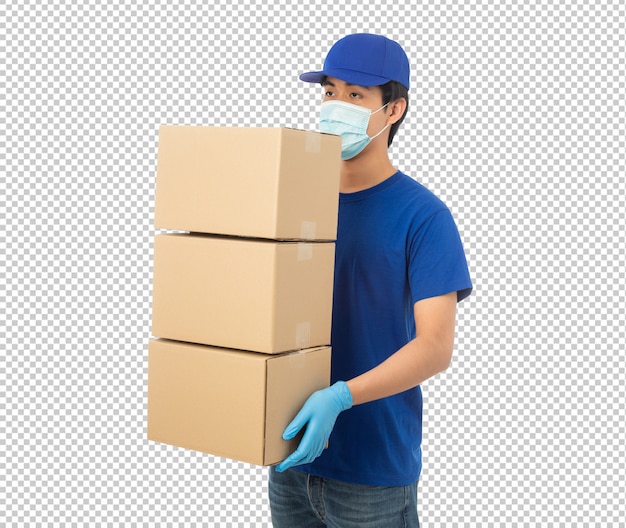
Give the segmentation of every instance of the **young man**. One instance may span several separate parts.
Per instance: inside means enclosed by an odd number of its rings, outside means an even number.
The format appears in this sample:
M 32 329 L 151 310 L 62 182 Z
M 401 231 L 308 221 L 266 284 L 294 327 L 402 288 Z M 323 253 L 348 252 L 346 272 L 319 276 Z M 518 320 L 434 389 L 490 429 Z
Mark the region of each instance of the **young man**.
M 448 208 L 426 188 L 392 166 L 387 151 L 408 107 L 409 62 L 400 45 L 380 35 L 352 34 L 334 43 L 325 60 L 323 70 L 301 74 L 300 80 L 322 84 L 325 95 L 320 110 L 320 130 L 342 136 L 342 159 L 333 307 L 331 387 L 314 393 L 284 432 L 284 438 L 293 438 L 302 428 L 305 432 L 296 451 L 270 471 L 269 492 L 274 528 L 314 527 L 359 528 L 419 526 L 417 511 L 417 483 L 421 469 L 422 382 L 447 368 L 451 360 L 455 328 L 456 303 L 470 294 L 472 287 L 459 234 Z

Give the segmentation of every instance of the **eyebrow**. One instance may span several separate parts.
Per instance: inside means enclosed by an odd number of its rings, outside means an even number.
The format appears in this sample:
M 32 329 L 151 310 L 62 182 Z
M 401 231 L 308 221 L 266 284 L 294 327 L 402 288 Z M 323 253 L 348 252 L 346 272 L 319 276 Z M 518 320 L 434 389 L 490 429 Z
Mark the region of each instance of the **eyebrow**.
M 350 87 L 355 86 L 362 89 L 369 91 L 371 91 L 371 87 L 359 85 L 351 83 L 345 82 L 346 86 Z M 334 87 L 336 87 L 334 83 L 328 80 L 325 80 L 322 84 L 322 86 L 326 86 L 328 85 Z

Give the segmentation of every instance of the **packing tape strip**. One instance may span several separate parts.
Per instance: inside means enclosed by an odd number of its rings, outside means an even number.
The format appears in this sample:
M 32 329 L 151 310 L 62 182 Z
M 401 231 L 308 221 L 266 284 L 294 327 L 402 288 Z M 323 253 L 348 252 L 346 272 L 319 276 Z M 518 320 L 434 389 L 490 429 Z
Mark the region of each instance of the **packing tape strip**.
M 321 144 L 322 134 L 317 132 L 309 131 L 305 131 L 305 152 L 319 153 L 321 150 Z
M 310 260 L 313 258 L 313 243 L 298 243 L 297 254 L 297 262 L 303 261 Z
M 306 360 L 306 354 L 301 352 L 303 350 L 298 350 L 290 353 L 288 355 L 289 368 L 294 369 L 303 369 L 308 367 L 308 363 Z
M 300 349 L 309 348 L 311 340 L 310 335 L 311 325 L 309 321 L 296 324 L 296 348 Z
M 304 240 L 314 240 L 316 233 L 316 221 L 302 221 L 301 223 L 300 238 Z

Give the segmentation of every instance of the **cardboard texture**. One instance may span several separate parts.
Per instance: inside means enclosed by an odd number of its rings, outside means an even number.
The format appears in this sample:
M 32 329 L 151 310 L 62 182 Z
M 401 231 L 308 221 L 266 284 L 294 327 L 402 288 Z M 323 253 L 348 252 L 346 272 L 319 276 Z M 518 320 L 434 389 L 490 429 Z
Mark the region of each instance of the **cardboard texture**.
M 336 240 L 339 185 L 341 138 L 337 136 L 287 128 L 265 128 L 174 126 L 160 126 L 159 136 L 154 226 L 164 229 L 278 239 Z
M 282 433 L 312 392 L 329 386 L 330 376 L 330 347 L 324 347 L 304 350 L 283 355 L 269 355 L 230 350 L 158 339 L 149 341 L 148 399 L 148 439 L 259 465 L 271 465 L 281 461 L 297 448 L 299 438 L 289 441 L 282 440 Z
M 185 234 L 160 234 L 155 236 L 154 255 L 152 332 L 154 336 L 176 340 L 273 354 L 281 352 L 330 344 L 334 258 L 334 242 L 300 243 Z

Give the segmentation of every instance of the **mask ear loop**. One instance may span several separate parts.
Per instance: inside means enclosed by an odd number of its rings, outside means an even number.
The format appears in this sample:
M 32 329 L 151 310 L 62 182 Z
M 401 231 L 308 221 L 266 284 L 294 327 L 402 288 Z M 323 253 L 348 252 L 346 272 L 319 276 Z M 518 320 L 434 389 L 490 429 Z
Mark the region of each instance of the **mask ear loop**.
M 389 126 L 388 124 L 387 124 L 378 133 L 371 137 L 370 136 L 370 140 L 372 140 L 374 139 L 384 132 Z M 377 110 L 371 113 L 370 115 L 372 115 L 378 112 L 384 108 L 389 105 L 389 102 L 387 103 Z
M 390 125 L 385 125 L 381 131 L 380 131 L 376 134 L 374 136 L 370 137 L 370 140 L 372 140 L 374 139 L 384 132 L 389 126 Z
M 390 102 L 389 102 L 385 104 L 375 111 L 371 112 L 371 116 L 372 115 L 378 112 L 384 108 L 389 105 Z

